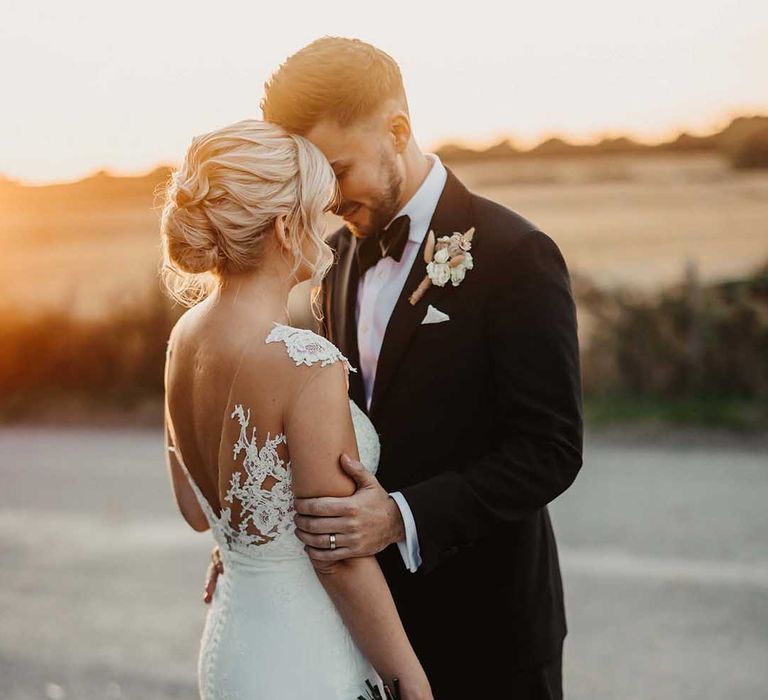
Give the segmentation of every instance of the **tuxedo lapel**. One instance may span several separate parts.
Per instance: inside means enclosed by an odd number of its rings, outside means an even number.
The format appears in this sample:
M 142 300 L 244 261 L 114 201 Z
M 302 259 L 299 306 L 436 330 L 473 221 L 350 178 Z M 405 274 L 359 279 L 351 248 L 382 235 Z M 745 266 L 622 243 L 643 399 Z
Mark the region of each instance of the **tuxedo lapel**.
M 334 318 L 334 326 L 337 336 L 333 341 L 357 371 L 349 374 L 350 386 L 349 390 L 350 396 L 362 410 L 366 411 L 365 391 L 361 372 L 355 315 L 359 277 L 359 271 L 356 261 L 356 247 L 359 241 L 349 231 L 345 231 L 342 235 L 347 237 L 348 244 L 345 248 L 345 253 L 339 257 L 336 285 L 338 292 L 333 308 Z
M 406 281 L 397 300 L 386 328 L 378 360 L 369 415 L 373 417 L 387 389 L 395 377 L 398 367 L 429 304 L 435 304 L 451 288 L 454 294 L 460 291 L 449 283 L 442 287 L 431 285 L 416 305 L 411 305 L 408 298 L 418 286 L 426 274 L 426 264 L 423 258 L 428 235 L 422 242 Z M 433 230 L 436 238 L 458 231 L 466 231 L 471 225 L 471 199 L 468 191 L 448 168 L 447 180 L 439 200 L 428 230 Z M 354 305 L 352 311 L 352 325 L 354 326 Z

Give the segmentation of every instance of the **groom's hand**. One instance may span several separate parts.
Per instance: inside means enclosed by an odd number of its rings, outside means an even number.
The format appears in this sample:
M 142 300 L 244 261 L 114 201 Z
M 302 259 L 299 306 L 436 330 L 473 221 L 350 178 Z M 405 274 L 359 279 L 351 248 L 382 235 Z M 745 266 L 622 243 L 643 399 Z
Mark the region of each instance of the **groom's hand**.
M 396 503 L 373 475 L 358 461 L 343 453 L 340 459 L 341 466 L 357 483 L 357 491 L 348 497 L 295 498 L 295 535 L 305 544 L 305 548 L 311 558 L 317 561 L 335 561 L 347 558 L 374 555 L 389 545 L 405 539 L 405 529 L 400 511 Z M 330 549 L 330 534 L 335 534 L 336 549 Z
M 206 604 L 211 603 L 219 575 L 224 573 L 224 569 L 218 546 L 215 546 L 211 553 L 211 563 L 209 564 L 206 576 L 206 581 L 204 589 L 203 599 Z

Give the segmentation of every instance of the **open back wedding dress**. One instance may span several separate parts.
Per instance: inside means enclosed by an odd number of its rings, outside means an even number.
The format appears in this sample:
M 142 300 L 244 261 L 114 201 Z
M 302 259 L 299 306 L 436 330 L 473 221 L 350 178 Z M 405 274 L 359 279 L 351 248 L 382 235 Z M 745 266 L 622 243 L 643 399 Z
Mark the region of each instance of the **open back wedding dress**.
M 230 475 L 218 479 L 221 508 L 218 514 L 208 502 L 183 460 L 177 445 L 168 445 L 189 480 L 221 552 L 224 567 L 207 614 L 198 661 L 199 688 L 202 700 L 354 700 L 365 693 L 366 678 L 382 687 L 380 677 L 358 648 L 315 572 L 302 543 L 294 533 L 291 463 L 278 454 L 290 448 L 283 433 L 270 436 L 251 423 L 251 407 L 237 403 L 228 407 L 229 420 L 237 422 L 240 436 L 230 445 L 235 466 Z M 335 345 L 314 332 L 275 322 L 265 341 L 282 343 L 296 365 L 326 364 L 339 361 L 355 372 Z M 378 466 L 380 447 L 377 432 L 366 414 L 350 399 L 348 399 L 361 463 L 374 474 Z

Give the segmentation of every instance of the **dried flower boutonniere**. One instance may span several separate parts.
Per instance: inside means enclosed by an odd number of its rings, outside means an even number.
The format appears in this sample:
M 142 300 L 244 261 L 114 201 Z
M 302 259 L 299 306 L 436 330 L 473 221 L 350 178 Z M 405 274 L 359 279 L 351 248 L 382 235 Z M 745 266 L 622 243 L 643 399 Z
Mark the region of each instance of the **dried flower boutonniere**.
M 424 258 L 427 265 L 427 274 L 417 288 L 409 298 L 410 305 L 415 305 L 421 298 L 431 284 L 442 287 L 450 280 L 453 286 L 458 286 L 464 278 L 467 270 L 473 269 L 473 258 L 470 252 L 472 239 L 475 231 L 474 226 L 464 233 L 456 232 L 449 236 L 442 236 L 436 240 L 434 232 L 430 230 L 424 252 Z

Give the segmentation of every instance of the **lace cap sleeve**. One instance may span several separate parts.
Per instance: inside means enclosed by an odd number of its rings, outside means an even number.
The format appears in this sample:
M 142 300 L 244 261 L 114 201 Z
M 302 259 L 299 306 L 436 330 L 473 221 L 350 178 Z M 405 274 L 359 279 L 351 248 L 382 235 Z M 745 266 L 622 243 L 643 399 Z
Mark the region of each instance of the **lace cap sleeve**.
M 295 328 L 274 322 L 274 327 L 266 338 L 266 343 L 283 342 L 291 359 L 295 362 L 297 366 L 303 364 L 309 366 L 317 362 L 324 366 L 336 361 L 342 361 L 348 371 L 358 372 L 356 368 L 351 365 L 348 360 L 334 344 L 326 338 L 308 329 Z

